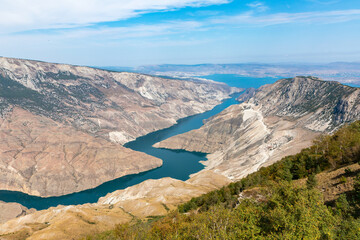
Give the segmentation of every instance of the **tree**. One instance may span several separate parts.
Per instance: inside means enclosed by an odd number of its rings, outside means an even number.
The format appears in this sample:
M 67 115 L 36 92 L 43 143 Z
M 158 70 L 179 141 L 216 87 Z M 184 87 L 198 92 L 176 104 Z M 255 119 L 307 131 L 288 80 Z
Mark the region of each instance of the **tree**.
M 355 178 L 354 187 L 354 198 L 356 199 L 354 199 L 356 202 L 360 202 L 360 174 Z
M 348 202 L 345 194 L 341 194 L 337 200 L 336 198 L 335 205 L 336 209 L 340 214 L 345 215 L 349 212 L 350 208 L 349 202 Z
M 309 175 L 306 183 L 308 189 L 313 189 L 317 184 L 316 175 L 317 174 L 313 173 Z

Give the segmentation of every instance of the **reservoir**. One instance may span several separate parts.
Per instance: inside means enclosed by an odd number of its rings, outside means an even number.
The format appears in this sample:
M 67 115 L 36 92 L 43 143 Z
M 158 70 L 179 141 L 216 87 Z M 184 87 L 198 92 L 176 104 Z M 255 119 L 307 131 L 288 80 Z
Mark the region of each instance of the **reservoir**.
M 33 196 L 20 192 L 0 190 L 0 201 L 11 202 L 17 202 L 29 208 L 33 208 L 40 210 L 61 205 L 73 205 L 97 202 L 99 198 L 104 196 L 109 193 L 135 185 L 149 179 L 157 179 L 165 177 L 169 177 L 181 180 L 187 180 L 191 174 L 198 172 L 204 168 L 200 161 L 206 161 L 206 154 L 202 153 L 189 152 L 184 150 L 177 150 L 159 149 L 152 147 L 152 145 L 173 136 L 187 132 L 199 128 L 203 125 L 203 121 L 219 113 L 231 105 L 238 103 L 236 99 L 241 93 L 238 93 L 231 96 L 231 98 L 225 100 L 211 110 L 204 113 L 192 116 L 179 120 L 178 123 L 166 129 L 160 130 L 138 138 L 134 141 L 128 143 L 124 145 L 125 147 L 154 156 L 163 160 L 163 165 L 159 168 L 138 174 L 125 176 L 105 183 L 95 188 L 71 194 L 58 197 L 52 197 L 44 198 Z M 262 85 L 275 82 L 277 78 L 254 78 L 225 74 L 209 75 L 206 78 L 226 83 L 230 86 L 243 88 L 254 87 L 256 88 Z
M 125 144 L 125 146 L 134 150 L 144 152 L 148 154 L 159 158 L 163 160 L 163 165 L 159 168 L 138 174 L 130 175 L 119 178 L 105 183 L 95 188 L 76 193 L 71 194 L 58 197 L 52 197 L 44 198 L 33 196 L 20 192 L 0 190 L 0 201 L 11 202 L 17 202 L 29 208 L 33 208 L 40 210 L 59 205 L 73 205 L 97 202 L 99 198 L 104 196 L 108 193 L 127 188 L 127 187 L 138 184 L 148 179 L 157 179 L 165 177 L 169 177 L 181 180 L 187 180 L 190 174 L 196 173 L 205 167 L 199 162 L 206 160 L 206 154 L 200 153 L 189 152 L 182 150 L 175 150 L 159 149 L 152 147 L 152 145 L 167 138 L 199 128 L 203 125 L 203 121 L 212 116 L 215 115 L 231 105 L 238 103 L 235 99 L 240 95 L 239 92 L 215 107 L 211 110 L 204 113 L 192 116 L 179 120 L 178 123 L 169 128 L 157 131 L 138 138 L 135 141 Z

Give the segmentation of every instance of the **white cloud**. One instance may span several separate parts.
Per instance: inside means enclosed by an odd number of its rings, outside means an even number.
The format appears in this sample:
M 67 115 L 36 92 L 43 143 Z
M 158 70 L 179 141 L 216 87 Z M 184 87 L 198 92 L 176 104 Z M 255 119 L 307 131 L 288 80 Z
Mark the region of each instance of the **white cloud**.
M 360 20 L 360 9 L 353 9 L 349 10 L 334 11 L 314 12 L 290 13 L 281 13 L 262 15 L 257 15 L 252 11 L 247 12 L 243 14 L 232 16 L 228 16 L 220 18 L 213 19 L 211 23 L 218 24 L 228 24 L 240 26 L 266 26 L 282 24 L 295 23 L 307 23 L 324 24 L 342 22 L 350 21 L 355 20 Z
M 263 27 L 280 24 L 303 23 L 313 23 L 324 24 L 338 22 L 343 22 L 353 20 L 360 19 L 360 9 L 355 9 L 351 10 L 316 12 L 289 13 L 263 14 L 253 11 L 249 11 L 239 15 L 216 17 L 210 17 L 201 21 L 165 21 L 154 24 L 150 23 L 136 24 L 124 27 L 92 27 L 82 26 L 77 28 L 55 29 L 50 32 L 45 31 L 17 34 L 14 37 L 22 35 L 25 37 L 35 36 L 54 39 L 58 38 L 63 39 L 86 39 L 90 40 L 90 38 L 99 39 L 103 41 L 114 41 L 124 39 L 130 39 L 147 37 L 171 35 L 211 30 L 220 27 L 228 26 L 239 27 Z
M 334 4 L 339 2 L 341 0 L 308 0 L 306 1 L 312 2 L 317 4 L 328 5 Z
M 260 2 L 253 2 L 246 5 L 249 7 L 255 9 L 258 11 L 263 12 L 267 10 L 268 10 L 268 8 L 264 3 Z
M 189 6 L 198 7 L 216 4 L 224 4 L 230 2 L 230 0 L 30 0 L 0 0 L 0 32 L 10 32 L 31 30 L 35 29 L 56 28 L 67 28 L 90 25 L 96 23 L 109 21 L 113 21 L 131 18 L 143 13 L 157 11 L 167 11 Z
M 171 22 L 162 23 L 156 24 L 148 24 L 150 25 L 142 24 L 135 25 L 128 27 L 112 27 L 90 28 L 72 29 L 55 31 L 55 35 L 60 35 L 65 38 L 79 38 L 100 37 L 104 40 L 107 39 L 120 40 L 118 39 L 137 38 L 165 35 L 198 30 L 199 31 L 202 29 L 203 25 L 201 22 L 193 21 L 173 21 Z M 48 32 L 43 34 L 48 35 Z

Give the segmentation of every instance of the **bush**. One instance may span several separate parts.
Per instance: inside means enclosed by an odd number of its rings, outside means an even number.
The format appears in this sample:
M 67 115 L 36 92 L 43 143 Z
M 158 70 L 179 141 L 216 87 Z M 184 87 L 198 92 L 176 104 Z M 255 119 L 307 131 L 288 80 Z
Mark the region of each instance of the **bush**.
M 340 182 L 341 184 L 345 184 L 347 182 L 347 178 L 344 176 L 343 175 L 340 179 Z

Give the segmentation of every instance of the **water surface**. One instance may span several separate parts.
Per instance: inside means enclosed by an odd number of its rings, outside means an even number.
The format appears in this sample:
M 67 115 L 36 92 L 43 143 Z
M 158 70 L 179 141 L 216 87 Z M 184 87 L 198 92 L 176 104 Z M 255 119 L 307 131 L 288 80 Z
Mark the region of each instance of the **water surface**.
M 282 77 L 269 77 L 257 78 L 234 74 L 212 74 L 214 75 L 200 76 L 198 77 L 203 78 L 225 83 L 230 86 L 235 87 L 244 88 L 248 88 L 252 87 L 254 88 L 258 88 L 263 85 L 267 84 L 271 84 L 275 82 L 281 78 Z

